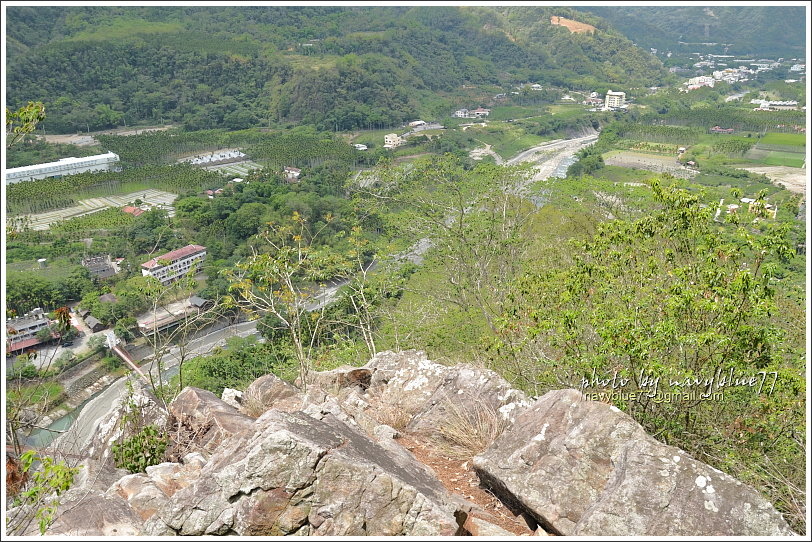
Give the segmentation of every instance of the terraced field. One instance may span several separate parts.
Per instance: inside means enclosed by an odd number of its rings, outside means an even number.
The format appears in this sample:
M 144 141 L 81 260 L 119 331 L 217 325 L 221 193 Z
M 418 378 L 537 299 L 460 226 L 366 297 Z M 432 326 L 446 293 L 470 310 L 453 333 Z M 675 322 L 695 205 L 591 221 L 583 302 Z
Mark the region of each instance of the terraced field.
M 167 208 L 170 216 L 174 215 L 173 203 L 178 195 L 154 189 L 148 189 L 142 191 L 121 195 L 92 198 L 81 200 L 77 206 L 29 216 L 29 227 L 33 230 L 48 230 L 51 225 L 60 221 L 97 212 L 107 208 L 119 208 L 127 205 L 137 199 L 154 206 L 162 206 Z

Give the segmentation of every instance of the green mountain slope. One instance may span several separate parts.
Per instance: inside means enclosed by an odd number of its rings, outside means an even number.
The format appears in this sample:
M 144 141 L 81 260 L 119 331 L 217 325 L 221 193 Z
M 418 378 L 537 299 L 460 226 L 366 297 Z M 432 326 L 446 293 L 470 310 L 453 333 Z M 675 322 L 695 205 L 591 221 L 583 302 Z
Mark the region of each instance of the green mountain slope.
M 492 85 L 506 88 L 529 81 L 583 89 L 599 86 L 629 87 L 658 84 L 665 75 L 660 63 L 598 18 L 566 9 L 532 8 L 438 7 L 250 7 L 228 8 L 146 7 L 110 7 L 8 8 L 8 105 L 14 107 L 28 100 L 43 100 L 48 108 L 47 130 L 63 132 L 149 122 L 177 122 L 193 129 L 216 128 L 236 129 L 279 122 L 311 123 L 323 128 L 385 127 L 402 122 L 427 111 L 428 102 L 456 94 L 463 85 Z M 588 18 L 600 28 L 594 35 L 576 34 L 550 23 L 550 15 Z
M 712 42 L 727 44 L 729 54 L 756 54 L 790 57 L 805 56 L 805 12 L 803 6 L 735 6 L 681 7 L 677 5 L 651 7 L 637 6 L 608 6 L 579 8 L 601 17 L 642 47 L 654 47 L 681 51 L 696 50 L 693 44 Z

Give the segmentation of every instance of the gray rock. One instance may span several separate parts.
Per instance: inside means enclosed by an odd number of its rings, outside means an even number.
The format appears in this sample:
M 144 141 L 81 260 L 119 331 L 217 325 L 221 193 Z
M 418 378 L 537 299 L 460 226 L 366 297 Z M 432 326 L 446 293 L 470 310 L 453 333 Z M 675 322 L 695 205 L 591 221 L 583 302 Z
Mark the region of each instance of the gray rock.
M 577 390 L 557 390 L 546 394 L 518 416 L 513 426 L 496 440 L 490 448 L 474 459 L 474 466 L 484 484 L 516 509 L 527 512 L 549 532 L 566 535 L 708 536 L 713 535 L 768 536 L 792 534 L 785 521 L 755 490 L 696 460 L 677 448 L 660 443 L 651 437 L 630 417 L 615 407 L 588 400 Z
M 293 411 L 299 410 L 302 404 L 303 396 L 299 389 L 273 374 L 269 374 L 258 378 L 247 387 L 242 396 L 242 410 L 253 417 L 257 417 L 270 408 L 274 408 L 278 410 Z
M 462 364 L 450 368 L 428 360 L 423 352 L 408 351 L 400 353 L 383 352 L 376 355 L 364 368 L 373 371 L 368 394 L 376 399 L 370 401 L 374 408 L 369 414 L 396 429 L 450 438 L 456 435 L 471 435 L 476 433 L 484 448 L 501 432 L 513 423 L 517 414 L 531 405 L 524 393 L 511 387 L 509 383 L 492 371 Z
M 266 535 L 304 534 L 316 535 L 452 535 L 459 529 L 454 514 L 456 510 L 442 484 L 413 459 L 409 463 L 404 457 L 392 458 L 391 454 L 360 432 L 329 416 L 322 421 L 304 414 L 270 410 L 257 420 L 255 433 L 231 438 L 204 466 L 198 481 L 172 495 L 169 503 L 147 522 L 145 529 L 149 535 L 172 533 L 188 535 L 215 534 Z
M 127 503 L 124 499 L 117 495 L 103 493 L 95 490 L 78 492 L 75 491 L 60 498 L 60 505 L 57 512 L 57 518 L 47 531 L 47 535 L 92 536 L 134 536 L 143 534 L 143 520 Z
M 242 392 L 231 388 L 224 388 L 224 389 L 221 395 L 221 399 L 228 404 L 238 409 L 241 407 Z
M 208 391 L 189 387 L 183 390 L 168 407 L 172 417 L 171 421 L 175 443 L 175 451 L 169 453 L 176 459 L 182 448 L 184 454 L 190 450 L 211 452 L 218 448 L 221 442 L 228 437 L 240 433 L 253 431 L 253 420 Z
M 130 507 L 142 520 L 146 520 L 156 513 L 158 509 L 168 502 L 167 495 L 160 489 L 156 485 L 150 477 L 140 473 L 125 476 L 113 484 L 111 488 L 107 491 L 107 495 L 117 495 L 125 500 Z

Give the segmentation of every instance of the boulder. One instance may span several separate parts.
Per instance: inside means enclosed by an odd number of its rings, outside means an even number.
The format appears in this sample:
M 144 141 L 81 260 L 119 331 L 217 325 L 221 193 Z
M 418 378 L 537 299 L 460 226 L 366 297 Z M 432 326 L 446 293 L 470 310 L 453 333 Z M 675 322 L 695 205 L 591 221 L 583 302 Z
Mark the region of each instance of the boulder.
M 242 392 L 231 388 L 224 388 L 224 389 L 221 395 L 221 399 L 228 404 L 238 409 L 241 407 Z
M 73 536 L 135 536 L 143 534 L 143 520 L 128 504 L 123 498 L 117 495 L 103 493 L 97 490 L 75 491 L 64 494 L 61 498 L 56 520 L 48 529 L 47 533 L 50 537 L 54 535 Z
M 136 474 L 131 474 L 123 477 L 113 484 L 106 494 L 110 495 L 114 494 L 124 499 L 130 507 L 142 520 L 146 520 L 156 513 L 159 508 L 168 502 L 167 495 L 160 489 L 156 485 L 150 477 L 141 473 Z
M 298 410 L 302 404 L 303 396 L 299 389 L 273 374 L 267 374 L 257 379 L 248 386 L 242 396 L 241 404 L 243 412 L 256 418 L 270 408 L 292 412 Z
M 370 386 L 372 378 L 372 371 L 367 367 L 357 368 L 348 366 L 344 366 L 333 370 L 328 371 L 314 372 L 308 375 L 308 388 L 315 387 L 330 392 L 336 396 L 341 389 L 348 388 L 356 388 L 363 392 Z
M 171 458 L 190 450 L 212 452 L 228 437 L 241 433 L 253 431 L 253 419 L 241 413 L 234 407 L 224 402 L 211 392 L 188 386 L 168 405 L 171 416 L 170 424 L 172 428 L 174 445 L 170 453 Z
M 588 400 L 577 390 L 556 390 L 546 394 L 518 416 L 514 424 L 485 451 L 474 459 L 474 466 L 484 484 L 517 511 L 525 512 L 549 532 L 562 535 L 657 536 L 772 536 L 792 534 L 782 516 L 753 489 L 675 448 L 655 441 L 629 416 L 613 406 Z
M 450 368 L 428 360 L 423 352 L 407 351 L 402 353 L 383 352 L 376 355 L 364 368 L 372 372 L 368 393 L 374 408 L 372 416 L 398 430 L 451 438 L 461 435 L 477 435 L 485 446 L 514 421 L 518 413 L 529 406 L 530 402 L 524 393 L 511 387 L 509 383 L 492 371 L 462 364 Z
M 375 535 L 453 535 L 459 528 L 452 500 L 440 482 L 412 457 L 401 456 L 394 460 L 391 454 L 363 433 L 330 416 L 320 421 L 301 412 L 292 413 L 271 409 L 256 421 L 256 431 L 249 435 L 232 436 L 205 464 L 197 481 L 175 493 L 167 504 L 145 524 L 145 532 L 150 535 L 178 534 L 187 535 L 222 534 L 255 535 L 341 535 L 346 536 Z

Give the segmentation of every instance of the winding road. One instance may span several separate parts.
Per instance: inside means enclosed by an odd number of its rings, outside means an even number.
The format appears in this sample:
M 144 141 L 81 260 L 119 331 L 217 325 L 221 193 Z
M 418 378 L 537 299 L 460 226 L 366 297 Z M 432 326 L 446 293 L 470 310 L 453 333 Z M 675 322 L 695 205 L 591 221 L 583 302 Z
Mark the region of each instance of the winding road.
M 100 420 L 111 410 L 114 402 L 124 395 L 127 376 L 116 381 L 92 400 L 88 402 L 70 428 L 57 438 L 50 447 L 66 454 L 75 454 L 82 450 L 90 441 Z M 537 162 L 536 172 L 526 184 L 548 178 L 565 160 L 570 159 L 580 149 L 597 141 L 597 135 L 593 134 L 579 138 L 552 141 L 521 152 L 506 162 L 510 165 L 525 162 Z M 222 328 L 190 341 L 186 348 L 185 359 L 210 353 L 216 346 L 224 346 L 228 338 L 236 336 L 244 337 L 257 333 L 257 321 L 250 321 L 236 324 Z M 338 290 L 347 283 L 349 279 L 332 282 L 326 285 L 308 306 L 307 310 L 317 310 L 332 302 Z M 174 374 L 181 359 L 180 349 L 175 345 L 162 359 L 163 378 L 167 379 Z M 410 250 L 400 257 L 420 264 L 423 254 L 432 246 L 431 239 L 425 238 L 415 243 Z M 158 378 L 157 362 L 153 361 L 141 367 L 145 373 L 152 374 L 153 378 Z M 369 267 L 374 268 L 375 261 Z

